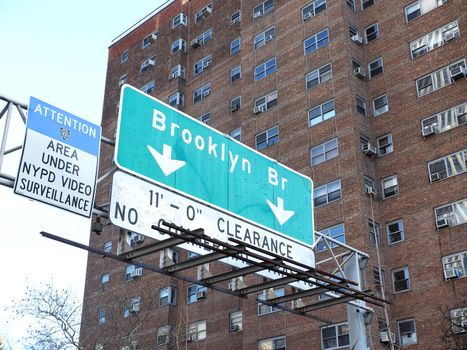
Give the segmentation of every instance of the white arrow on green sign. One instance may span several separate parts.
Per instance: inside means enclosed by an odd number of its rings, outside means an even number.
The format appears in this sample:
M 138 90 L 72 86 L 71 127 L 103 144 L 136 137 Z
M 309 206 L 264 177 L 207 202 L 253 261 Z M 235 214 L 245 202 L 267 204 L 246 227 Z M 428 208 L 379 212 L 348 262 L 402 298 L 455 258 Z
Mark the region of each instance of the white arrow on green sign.
M 126 84 L 122 90 L 115 158 L 118 167 L 136 175 L 166 186 L 244 218 L 307 244 L 313 244 L 313 232 L 312 183 L 311 179 L 297 172 L 227 136 L 160 101 Z

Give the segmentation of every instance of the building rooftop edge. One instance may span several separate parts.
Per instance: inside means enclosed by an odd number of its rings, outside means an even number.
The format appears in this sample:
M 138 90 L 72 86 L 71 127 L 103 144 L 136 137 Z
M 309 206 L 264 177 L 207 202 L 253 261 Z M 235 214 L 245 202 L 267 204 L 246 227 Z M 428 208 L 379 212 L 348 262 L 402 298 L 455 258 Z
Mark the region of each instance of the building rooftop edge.
M 138 21 L 120 34 L 112 40 L 109 46 L 109 48 L 122 39 L 131 32 L 146 22 L 155 15 L 163 10 L 170 5 L 176 1 L 177 0 L 167 0 L 166 2 L 162 4 L 154 10 Z

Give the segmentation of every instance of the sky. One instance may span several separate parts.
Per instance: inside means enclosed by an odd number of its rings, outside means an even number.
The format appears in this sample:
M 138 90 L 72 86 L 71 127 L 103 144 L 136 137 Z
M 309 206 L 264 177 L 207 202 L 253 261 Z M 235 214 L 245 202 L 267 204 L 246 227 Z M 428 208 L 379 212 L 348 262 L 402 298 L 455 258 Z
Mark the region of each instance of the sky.
M 103 100 L 108 48 L 114 38 L 166 1 L 160 0 L 137 0 L 133 1 L 111 0 L 94 1 L 88 0 L 75 1 L 59 0 L 0 0 L 0 95 L 28 104 L 30 95 L 93 123 L 100 124 Z M 56 287 L 72 287 L 80 299 L 83 293 L 87 252 L 42 237 L 39 232 L 44 231 L 87 244 L 89 239 L 90 219 L 85 218 L 14 194 L 12 188 L 0 185 L 0 263 L 2 267 L 2 280 L 0 284 L 0 336 L 4 336 L 4 342 L 14 349 L 21 349 L 21 345 L 15 343 L 22 335 L 26 325 L 24 320 L 11 320 L 9 313 L 3 310 L 11 304 L 11 299 L 20 300 L 27 285 L 35 286 L 52 280 Z M 14 113 L 7 141 L 7 149 L 22 144 L 25 130 L 18 113 Z M 5 157 L 1 172 L 16 176 L 20 151 Z M 4 121 L 0 119 L 0 141 L 3 135 Z M 0 101 L 0 110 L 6 104 Z

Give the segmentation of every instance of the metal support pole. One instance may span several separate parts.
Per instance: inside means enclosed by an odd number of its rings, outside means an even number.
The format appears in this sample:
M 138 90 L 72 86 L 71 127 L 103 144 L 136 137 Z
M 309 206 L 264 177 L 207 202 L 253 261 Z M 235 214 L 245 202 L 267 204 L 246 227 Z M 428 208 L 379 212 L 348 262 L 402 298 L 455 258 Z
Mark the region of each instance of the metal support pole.
M 12 102 L 8 102 L 8 108 L 3 135 L 2 142 L 0 148 L 0 171 L 1 171 L 6 145 L 9 128 L 11 117 L 11 115 L 13 104 Z

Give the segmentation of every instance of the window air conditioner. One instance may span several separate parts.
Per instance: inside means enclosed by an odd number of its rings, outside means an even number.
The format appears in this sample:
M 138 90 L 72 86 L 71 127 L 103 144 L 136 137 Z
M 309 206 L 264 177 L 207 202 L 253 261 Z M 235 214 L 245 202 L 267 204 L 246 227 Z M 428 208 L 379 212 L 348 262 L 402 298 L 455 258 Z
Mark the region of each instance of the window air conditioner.
M 131 245 L 141 244 L 144 240 L 144 236 L 140 234 L 136 234 L 138 235 L 134 235 L 131 239 Z
M 172 79 L 176 77 L 177 75 L 177 73 L 172 73 L 169 78 L 170 79 Z
M 460 66 L 450 69 L 450 75 L 452 80 L 455 81 L 459 79 L 463 78 L 467 75 L 467 71 L 465 67 L 461 66 Z
M 157 344 L 168 344 L 170 341 L 170 337 L 167 335 L 162 335 L 157 337 Z
M 431 182 L 435 182 L 436 181 L 441 180 L 441 176 L 440 173 L 434 173 L 430 175 L 430 178 Z
M 200 44 L 198 40 L 198 38 L 194 39 L 193 39 L 190 44 L 193 49 L 194 47 L 194 49 L 200 46 Z
M 261 16 L 263 14 L 260 12 L 256 12 L 255 14 L 254 12 L 253 19 L 257 19 L 256 18 Z
M 365 69 L 364 71 L 363 67 L 356 67 L 358 68 L 354 68 L 353 73 L 356 76 L 360 78 L 364 78 L 366 76 Z
M 274 38 L 274 35 L 270 35 L 266 37 L 266 41 L 270 41 L 271 40 Z
M 425 137 L 431 136 L 436 134 L 436 127 L 434 125 L 430 125 L 422 128 L 422 136 Z
M 140 303 L 133 303 L 130 308 L 130 312 L 131 312 L 135 313 L 140 311 Z
M 122 86 L 125 82 L 125 80 L 124 79 L 120 79 L 119 82 L 119 86 Z
M 204 69 L 209 67 L 211 63 L 211 61 L 205 61 L 207 62 L 203 62 L 203 67 Z
M 151 36 L 152 40 L 155 41 L 157 40 L 157 33 L 152 33 Z
M 205 7 L 203 10 L 203 15 L 206 16 L 212 13 L 212 8 L 210 7 Z
M 264 112 L 265 110 L 265 106 L 261 105 L 261 106 L 254 107 L 254 114 L 258 114 Z
M 366 186 L 366 193 L 367 195 L 371 195 L 375 196 L 376 194 L 376 189 L 372 186 Z
M 441 219 L 437 219 L 436 224 L 437 228 L 439 229 L 447 227 L 449 227 L 449 222 L 447 218 L 439 218 Z
M 363 146 L 363 153 L 368 156 L 370 157 L 375 155 L 377 154 L 377 150 L 375 146 L 374 146 L 370 143 L 369 143 Z
M 207 91 L 203 91 L 202 95 L 204 96 L 202 97 L 206 97 L 210 94 L 210 90 L 205 90 Z
M 206 291 L 198 291 L 197 293 L 196 291 L 196 296 L 197 300 L 205 299 L 206 297 Z
M 457 37 L 457 33 L 455 32 L 450 32 L 445 34 L 444 33 L 443 38 L 444 42 L 448 42 L 456 38 Z
M 304 302 L 303 302 L 301 298 L 300 299 L 294 300 L 292 302 L 292 308 L 295 309 L 301 308 L 305 306 L 306 306 Z
M 352 41 L 359 44 L 363 44 L 363 40 L 362 37 L 357 34 L 355 36 L 354 34 L 351 38 Z
M 312 17 L 312 12 L 308 12 L 304 14 L 303 15 L 303 20 L 306 20 Z
M 130 272 L 130 277 L 134 278 L 139 277 L 141 277 L 143 272 L 142 268 L 138 268 Z
M 388 343 L 390 342 L 394 344 L 395 342 L 395 334 L 391 332 L 390 334 L 387 332 L 380 332 L 380 339 L 381 343 Z
M 197 340 L 197 338 L 196 333 L 189 333 L 186 338 L 187 343 L 188 342 L 192 342 Z
M 453 269 L 445 271 L 446 280 L 456 279 L 462 276 L 462 272 L 457 269 Z
M 147 63 L 149 64 L 147 65 L 151 65 L 154 66 L 155 64 L 155 60 L 151 59 L 148 59 Z
M 230 23 L 232 25 L 240 22 L 240 18 L 237 17 L 237 18 L 232 19 Z
M 230 332 L 236 332 L 240 330 L 240 329 L 239 325 L 231 325 L 230 328 Z

